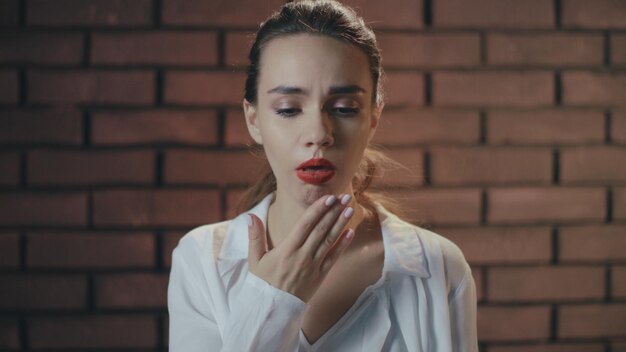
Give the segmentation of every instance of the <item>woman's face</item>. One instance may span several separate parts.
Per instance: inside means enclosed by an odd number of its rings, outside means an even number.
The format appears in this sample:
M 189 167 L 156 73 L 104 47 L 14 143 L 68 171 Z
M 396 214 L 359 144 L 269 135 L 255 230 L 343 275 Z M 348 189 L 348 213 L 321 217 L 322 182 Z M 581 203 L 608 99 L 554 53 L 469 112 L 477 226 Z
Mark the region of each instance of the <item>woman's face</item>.
M 376 129 L 382 108 L 373 106 L 372 101 L 373 85 L 366 56 L 359 48 L 329 37 L 320 35 L 296 34 L 273 39 L 262 49 L 258 87 L 257 105 L 253 105 L 244 100 L 244 110 L 249 131 L 253 139 L 263 146 L 270 165 L 276 177 L 279 194 L 287 194 L 309 204 L 325 194 L 351 191 L 351 181 L 361 160 L 364 150 Z M 296 170 L 300 164 L 312 158 L 324 158 L 335 164 L 334 176 L 325 182 L 317 184 L 303 181 Z

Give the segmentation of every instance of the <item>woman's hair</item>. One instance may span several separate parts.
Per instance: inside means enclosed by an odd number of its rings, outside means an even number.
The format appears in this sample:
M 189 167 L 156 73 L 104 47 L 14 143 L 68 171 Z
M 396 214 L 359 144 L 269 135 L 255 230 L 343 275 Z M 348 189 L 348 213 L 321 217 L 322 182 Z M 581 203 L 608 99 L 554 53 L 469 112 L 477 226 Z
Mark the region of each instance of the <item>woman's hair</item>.
M 383 76 L 380 51 L 377 45 L 375 34 L 351 8 L 332 0 L 302 0 L 288 3 L 261 24 L 249 53 L 249 63 L 245 88 L 245 99 L 252 104 L 256 104 L 261 52 L 273 38 L 303 33 L 324 35 L 354 45 L 365 53 L 368 59 L 370 72 L 373 84 L 372 103 L 377 105 L 383 103 L 383 97 L 381 80 Z M 356 200 L 373 212 L 373 202 L 379 202 L 392 212 L 402 215 L 398 203 L 380 193 L 367 191 L 381 166 L 402 167 L 400 164 L 387 157 L 380 151 L 368 146 L 365 150 L 362 160 L 352 182 Z M 237 212 L 243 212 L 260 202 L 265 196 L 276 190 L 276 179 L 266 158 L 264 168 L 259 180 L 243 194 L 237 206 Z

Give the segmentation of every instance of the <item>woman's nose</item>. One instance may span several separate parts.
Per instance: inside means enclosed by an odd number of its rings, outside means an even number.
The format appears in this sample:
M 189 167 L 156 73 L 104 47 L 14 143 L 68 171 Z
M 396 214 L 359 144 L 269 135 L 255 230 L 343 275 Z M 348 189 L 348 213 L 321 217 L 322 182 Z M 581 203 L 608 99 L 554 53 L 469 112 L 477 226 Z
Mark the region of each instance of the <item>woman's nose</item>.
M 326 147 L 330 146 L 334 143 L 334 139 L 333 124 L 330 118 L 323 112 L 320 112 L 311 117 L 312 122 L 307 125 L 307 137 L 306 142 L 307 146 L 322 146 Z

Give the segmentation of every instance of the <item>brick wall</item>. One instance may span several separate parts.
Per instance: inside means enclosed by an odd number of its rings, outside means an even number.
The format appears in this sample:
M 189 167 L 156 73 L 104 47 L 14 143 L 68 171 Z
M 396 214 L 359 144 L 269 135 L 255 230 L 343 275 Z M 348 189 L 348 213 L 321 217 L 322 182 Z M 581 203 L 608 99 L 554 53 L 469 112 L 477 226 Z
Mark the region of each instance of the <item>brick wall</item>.
M 106 348 L 164 352 L 167 345 L 166 289 L 171 252 L 179 237 L 192 227 L 233 216 L 233 204 L 244 186 L 254 180 L 255 165 L 244 145 L 249 141 L 240 109 L 249 34 L 282 0 L 0 0 L 0 350 L 20 351 Z M 553 351 L 626 351 L 626 1 L 622 0 L 349 0 L 377 30 L 387 72 L 387 108 L 375 142 L 384 145 L 389 154 L 409 167 L 411 173 L 391 173 L 386 180 L 392 191 L 412 210 L 409 217 L 459 243 L 473 268 L 479 292 L 479 333 L 482 352 Z

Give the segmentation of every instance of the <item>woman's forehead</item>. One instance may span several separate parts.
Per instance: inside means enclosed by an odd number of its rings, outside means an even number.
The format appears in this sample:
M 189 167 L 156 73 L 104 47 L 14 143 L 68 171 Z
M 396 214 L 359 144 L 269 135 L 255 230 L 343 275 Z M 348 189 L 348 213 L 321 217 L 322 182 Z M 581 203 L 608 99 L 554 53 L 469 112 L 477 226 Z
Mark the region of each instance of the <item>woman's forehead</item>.
M 304 90 L 322 86 L 328 89 L 332 87 L 358 86 L 367 91 L 371 91 L 371 81 L 368 58 L 358 47 L 324 35 L 296 34 L 276 38 L 270 41 L 264 48 L 261 55 L 259 82 L 260 92 L 265 92 L 279 86 L 290 87 L 298 87 Z

